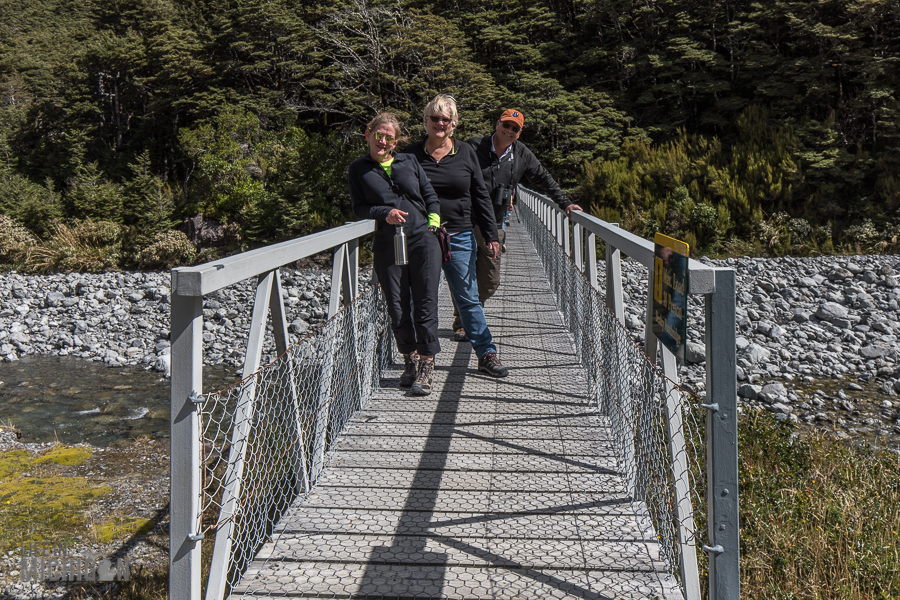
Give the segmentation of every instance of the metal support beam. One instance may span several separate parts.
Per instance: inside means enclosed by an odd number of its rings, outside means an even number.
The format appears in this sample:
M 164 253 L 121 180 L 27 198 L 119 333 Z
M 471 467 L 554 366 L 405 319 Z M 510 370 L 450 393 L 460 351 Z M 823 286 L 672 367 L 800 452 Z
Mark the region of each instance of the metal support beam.
M 200 578 L 201 547 L 198 539 L 200 503 L 200 435 L 197 405 L 191 398 L 202 395 L 202 337 L 203 321 L 201 296 L 178 294 L 178 274 L 173 271 L 171 284 L 172 294 L 170 313 L 171 368 L 170 479 L 170 522 L 169 545 L 170 566 L 169 597 L 174 600 L 199 600 L 201 591 Z
M 596 249 L 596 234 L 589 231 L 587 237 L 587 260 L 585 273 L 591 286 L 598 291 L 600 290 L 598 276 Z
M 237 405 L 230 442 L 230 449 L 224 482 L 223 496 L 210 571 L 209 583 L 205 600 L 221 600 L 224 596 L 227 575 L 230 570 L 232 538 L 234 527 L 234 516 L 238 510 L 246 457 L 256 402 L 256 378 L 250 379 L 259 370 L 270 304 L 281 301 L 280 294 L 276 300 L 272 298 L 274 286 L 280 291 L 280 283 L 276 270 L 259 275 L 258 279 L 242 376 L 245 382 Z M 277 342 L 279 324 L 274 324 Z
M 709 554 L 709 598 L 716 600 L 740 600 L 740 575 L 738 465 L 736 386 L 735 317 L 735 273 L 733 269 L 715 269 L 715 293 L 706 296 L 706 324 L 707 404 L 718 404 L 718 411 L 707 410 L 708 485 L 707 490 L 709 546 L 705 548 Z
M 701 596 L 695 534 L 695 524 L 690 492 L 690 480 L 681 406 L 678 399 L 681 393 L 677 388 L 679 381 L 676 358 L 668 349 L 656 343 L 660 348 L 663 373 L 666 378 L 664 382 L 665 396 L 667 434 L 669 457 L 675 492 L 675 507 L 678 541 L 681 547 L 680 558 L 680 568 L 685 596 L 685 600 L 701 600 Z
M 624 322 L 624 305 L 621 268 L 621 251 L 607 242 L 605 245 L 606 251 L 606 297 L 607 303 L 613 313 L 620 322 Z M 613 226 L 618 227 L 618 224 L 612 224 Z

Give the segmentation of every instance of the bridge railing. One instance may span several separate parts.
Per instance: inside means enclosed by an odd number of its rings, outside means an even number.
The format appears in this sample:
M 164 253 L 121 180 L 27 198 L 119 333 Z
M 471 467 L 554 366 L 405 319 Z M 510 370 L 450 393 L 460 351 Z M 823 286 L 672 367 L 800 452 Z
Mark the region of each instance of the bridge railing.
M 358 254 L 360 238 L 375 231 L 375 221 L 362 221 L 206 264 L 172 270 L 171 341 L 170 599 L 199 600 L 201 593 L 201 539 L 215 536 L 206 591 L 206 600 L 220 600 L 235 585 L 280 518 L 298 496 L 309 492 L 326 462 L 328 451 L 352 415 L 368 404 L 383 367 L 391 360 L 393 344 L 382 296 L 377 286 L 359 290 Z M 203 297 L 251 278 L 257 279 L 242 379 L 226 390 L 204 394 L 202 387 L 204 316 Z M 289 321 L 283 300 L 280 267 L 327 250 L 334 252 L 327 322 L 290 344 Z M 271 364 L 261 365 L 268 328 L 278 356 Z
M 738 464 L 737 453 L 735 323 L 735 275 L 733 269 L 714 268 L 689 260 L 689 294 L 701 294 L 705 300 L 706 396 L 702 401 L 679 387 L 676 358 L 654 335 L 650 319 L 653 297 L 654 244 L 583 212 L 573 211 L 569 216 L 547 197 L 518 186 L 519 215 L 533 241 L 589 379 L 591 398 L 612 429 L 618 462 L 638 514 L 642 516 L 648 533 L 659 540 L 660 554 L 679 583 L 686 600 L 701 599 L 700 568 L 708 568 L 709 599 L 735 600 L 739 598 Z M 621 253 L 646 266 L 648 273 L 643 350 L 625 330 Z M 605 242 L 605 282 L 598 281 L 597 238 Z

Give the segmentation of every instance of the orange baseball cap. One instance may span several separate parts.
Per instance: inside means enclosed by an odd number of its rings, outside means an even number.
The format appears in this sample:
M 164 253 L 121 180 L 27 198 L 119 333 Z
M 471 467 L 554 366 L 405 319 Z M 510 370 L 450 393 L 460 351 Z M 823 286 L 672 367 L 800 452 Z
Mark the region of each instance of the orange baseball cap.
M 521 129 L 524 125 L 524 118 L 521 112 L 513 109 L 509 109 L 504 111 L 500 117 L 500 121 L 510 121 L 515 122 Z

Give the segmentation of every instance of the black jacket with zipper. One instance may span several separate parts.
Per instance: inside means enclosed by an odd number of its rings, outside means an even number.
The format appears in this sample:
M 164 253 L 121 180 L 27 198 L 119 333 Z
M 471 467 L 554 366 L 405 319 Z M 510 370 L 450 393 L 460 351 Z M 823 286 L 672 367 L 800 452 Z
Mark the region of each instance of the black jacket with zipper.
M 348 180 L 352 208 L 357 217 L 364 219 L 374 219 L 379 223 L 375 236 L 375 243 L 381 245 L 392 244 L 396 228 L 385 221 L 391 209 L 397 208 L 409 214 L 405 217 L 404 230 L 409 238 L 421 235 L 429 229 L 426 217 L 403 197 L 403 192 L 428 211 L 440 214 L 440 202 L 423 169 L 415 158 L 407 154 L 397 153 L 391 165 L 390 181 L 382 166 L 367 154 L 351 163 L 348 170 Z
M 493 199 L 494 188 L 504 184 L 514 187 L 524 179 L 527 183 L 536 187 L 547 195 L 563 209 L 572 204 L 566 197 L 559 185 L 546 170 L 532 152 L 520 141 L 513 142 L 511 153 L 512 157 L 508 155 L 501 161 L 492 149 L 492 135 L 471 138 L 467 141 L 475 150 L 484 181 Z M 496 221 L 501 222 L 507 207 L 493 205 Z

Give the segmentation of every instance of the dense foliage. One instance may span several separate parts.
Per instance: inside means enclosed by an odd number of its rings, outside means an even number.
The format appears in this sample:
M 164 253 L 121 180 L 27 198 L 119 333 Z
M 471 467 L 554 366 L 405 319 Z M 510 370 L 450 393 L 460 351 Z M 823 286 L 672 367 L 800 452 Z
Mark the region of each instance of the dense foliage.
M 715 0 L 553 0 L 488 2 L 469 0 L 339 0 L 323 3 L 288 0 L 0 0 L 0 211 L 45 241 L 57 233 L 61 222 L 108 221 L 121 227 L 120 264 L 129 264 L 160 235 L 197 213 L 238 226 L 242 242 L 256 245 L 338 224 L 350 216 L 344 168 L 363 151 L 360 127 L 380 109 L 390 108 L 408 119 L 412 137 L 422 135 L 421 108 L 439 90 L 455 94 L 461 109 L 460 138 L 487 132 L 503 107 L 519 107 L 527 117 L 524 139 L 577 201 L 644 234 L 657 230 L 683 237 L 705 249 L 778 253 L 891 248 L 900 211 L 900 128 L 896 90 L 900 60 L 900 0 Z

